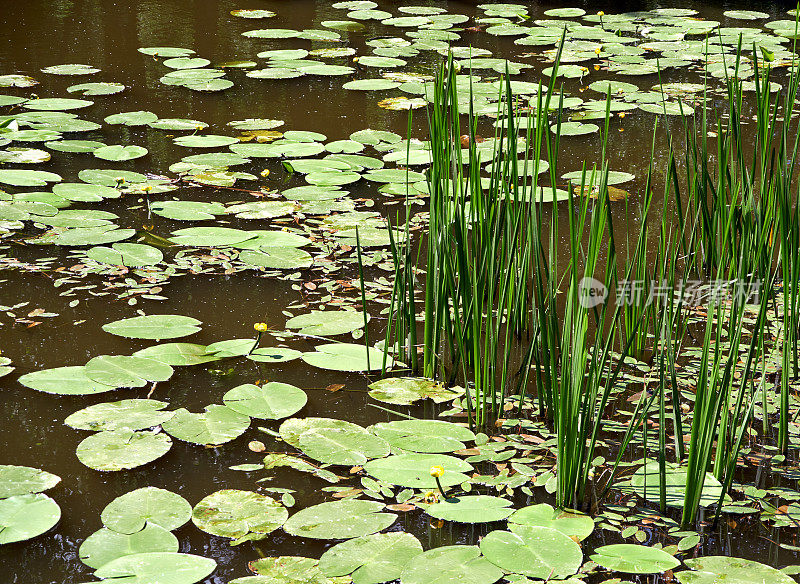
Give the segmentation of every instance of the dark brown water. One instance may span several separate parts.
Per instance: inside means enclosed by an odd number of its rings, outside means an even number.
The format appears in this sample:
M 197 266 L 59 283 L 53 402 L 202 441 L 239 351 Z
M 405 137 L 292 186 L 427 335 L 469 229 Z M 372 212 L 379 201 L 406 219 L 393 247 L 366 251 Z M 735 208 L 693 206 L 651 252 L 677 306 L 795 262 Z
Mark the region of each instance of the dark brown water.
M 18 371 L 0 380 L 0 463 L 41 467 L 62 477 L 62 482 L 49 493 L 61 505 L 63 516 L 56 529 L 31 541 L 0 547 L 0 583 L 36 584 L 89 581 L 92 571 L 77 559 L 78 545 L 101 525 L 99 512 L 112 499 L 134 488 L 151 485 L 176 491 L 193 504 L 220 488 L 255 489 L 255 480 L 271 474 L 268 486 L 295 489 L 298 509 L 322 501 L 321 480 L 290 470 L 249 473 L 230 471 L 232 465 L 262 460 L 247 449 L 248 440 L 263 440 L 271 451 L 285 448 L 256 426 L 277 429 L 278 423 L 256 421 L 244 436 L 219 448 L 204 448 L 176 441 L 168 455 L 137 470 L 101 474 L 78 463 L 74 449 L 86 434 L 63 426 L 65 416 L 90 404 L 126 397 L 120 393 L 60 398 L 35 392 L 16 383 L 17 375 L 36 370 L 84 363 L 99 354 L 128 354 L 149 344 L 103 334 L 101 324 L 134 315 L 137 309 L 192 316 L 203 321 L 203 332 L 189 339 L 197 344 L 251 336 L 253 321 L 283 324 L 282 308 L 302 298 L 288 283 L 243 272 L 232 275 L 182 275 L 164 285 L 165 302 L 141 300 L 137 305 L 84 295 L 74 308 L 53 284 L 53 274 L 3 270 L 0 274 L 0 305 L 30 304 L 15 311 L 19 317 L 38 307 L 60 315 L 29 328 L 0 313 L 0 351 L 12 359 Z M 90 0 L 1 0 L 0 74 L 25 73 L 42 81 L 36 88 L 0 90 L 13 95 L 66 96 L 65 87 L 85 80 L 39 74 L 41 67 L 65 63 L 87 63 L 103 69 L 89 81 L 117 81 L 129 87 L 122 94 L 97 98 L 86 118 L 98 121 L 113 113 L 144 109 L 163 117 L 190 118 L 209 123 L 209 132 L 225 134 L 227 121 L 255 117 L 286 120 L 285 129 L 324 132 L 330 140 L 346 138 L 351 132 L 369 127 L 405 133 L 406 113 L 380 109 L 372 92 L 343 91 L 341 76 L 272 81 L 246 78 L 243 71 L 228 70 L 235 87 L 219 94 L 201 94 L 158 83 L 165 68 L 136 49 L 148 46 L 188 46 L 213 62 L 255 58 L 257 52 L 273 48 L 316 48 L 328 45 L 295 39 L 269 41 L 242 37 L 242 31 L 259 27 L 319 28 L 322 20 L 344 20 L 344 12 L 331 8 L 329 2 L 308 0 L 239 2 L 203 0 L 142 0 L 137 2 Z M 169 383 L 157 388 L 153 397 L 193 411 L 220 400 L 223 393 L 238 384 L 267 379 L 295 384 L 309 393 L 309 404 L 297 415 L 336 417 L 364 425 L 395 418 L 367 405 L 365 376 L 323 372 L 298 361 L 267 367 L 239 360 L 178 369 Z M 280 530 L 264 541 L 231 548 L 225 540 L 202 533 L 190 523 L 176 532 L 182 551 L 214 558 L 219 566 L 207 582 L 221 583 L 249 574 L 246 563 L 262 555 L 303 555 L 319 557 L 327 543 L 285 536 Z M 136 143 L 149 149 L 148 157 L 124 164 L 125 169 L 162 174 L 186 153 L 159 130 L 112 126 L 102 130 L 106 143 Z M 643 175 L 649 156 L 652 116 L 635 116 L 612 122 L 611 155 L 613 169 Z M 797 563 L 796 555 L 774 546 L 774 537 L 756 523 L 751 529 L 712 536 L 702 554 L 729 553 L 776 565 Z M 583 2 L 574 5 L 611 12 L 681 5 L 699 9 L 702 17 L 724 21 L 722 10 L 758 8 L 782 19 L 788 5 L 729 2 L 702 7 L 699 3 L 620 2 L 610 5 Z M 421 514 L 402 515 L 395 527 L 413 532 L 426 548 L 453 543 L 473 543 L 486 529 L 431 529 Z M 600 136 L 569 140 L 560 165 L 563 170 L 578 168 L 581 161 L 598 159 Z M 118 165 L 79 156 L 54 156 L 54 161 L 37 167 L 73 179 L 81 168 L 114 168 Z M 467 32 L 460 43 L 489 48 L 497 56 L 514 56 L 523 51 L 509 39 Z M 388 33 L 382 25 L 368 21 L 366 31 L 340 34 L 361 55 L 367 38 Z M 146 220 L 141 210 L 127 210 L 125 202 L 104 203 L 102 207 L 120 215 L 120 225 L 138 227 Z M 230 17 L 230 9 L 258 7 L 275 11 L 279 17 L 263 22 Z M 207 188 L 187 193 L 193 201 L 247 199 L 244 194 Z M 243 169 L 257 174 L 264 166 L 275 171 L 265 185 L 278 188 L 282 179 L 276 164 L 259 162 Z M 451 13 L 475 14 L 474 4 L 467 2 L 425 3 L 445 6 Z M 2 253 L 22 259 L 40 257 L 43 252 L 13 245 Z M 165 235 L 183 225 L 156 217 L 154 232 Z M 351 189 L 353 197 L 383 197 L 362 183 Z M 424 139 L 424 113 L 416 112 L 415 136 Z M 431 53 L 411 61 L 429 69 L 438 55 Z M 534 18 L 552 5 L 529 3 Z M 515 78 L 536 81 L 541 66 Z M 47 250 L 68 267 L 66 250 Z M 334 393 L 323 390 L 332 383 L 345 383 L 345 389 Z M 380 8 L 395 12 L 401 2 L 382 2 Z M 664 82 L 684 80 L 683 73 L 670 72 Z M 295 340 L 293 347 L 308 351 L 314 344 Z M 654 75 L 636 81 L 643 87 L 657 82 Z M 595 534 L 588 544 L 601 545 L 607 536 Z M 376 319 L 370 331 L 377 336 L 383 328 Z M 233 222 L 231 226 L 256 226 L 255 222 Z M 620 220 L 620 228 L 639 229 Z

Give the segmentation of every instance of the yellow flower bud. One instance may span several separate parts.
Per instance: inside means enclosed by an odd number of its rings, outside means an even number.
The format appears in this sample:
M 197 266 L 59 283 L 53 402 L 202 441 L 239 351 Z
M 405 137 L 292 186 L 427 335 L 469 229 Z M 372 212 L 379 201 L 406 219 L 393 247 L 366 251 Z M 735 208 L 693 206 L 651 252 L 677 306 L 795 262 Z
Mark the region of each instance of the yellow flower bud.
M 600 55 L 601 51 L 601 47 L 597 47 L 594 52 L 596 53 L 594 54 Z
M 254 330 L 259 333 L 263 333 L 267 331 L 268 327 L 267 323 L 261 322 L 254 324 Z
M 597 15 L 601 17 L 605 15 L 603 11 L 599 11 L 598 10 Z
M 432 477 L 439 478 L 444 475 L 444 470 L 442 466 L 432 466 L 430 470 L 430 474 Z

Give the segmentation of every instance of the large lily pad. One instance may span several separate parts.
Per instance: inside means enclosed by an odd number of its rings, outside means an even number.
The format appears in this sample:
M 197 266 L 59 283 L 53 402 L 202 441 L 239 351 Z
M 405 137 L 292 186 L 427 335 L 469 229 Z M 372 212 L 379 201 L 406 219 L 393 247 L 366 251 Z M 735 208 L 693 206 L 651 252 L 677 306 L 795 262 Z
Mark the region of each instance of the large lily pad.
M 286 327 L 292 329 L 298 329 L 298 333 L 322 336 L 333 336 L 351 332 L 364 326 L 364 316 L 362 312 L 347 310 L 327 310 L 323 311 L 315 310 L 309 313 L 296 316 L 287 320 Z
M 319 568 L 323 575 L 333 577 L 351 575 L 354 584 L 376 584 L 397 580 L 412 558 L 422 553 L 422 545 L 412 534 L 401 532 L 368 535 L 340 543 L 327 550 L 320 559 Z
M 444 499 L 425 508 L 427 514 L 438 519 L 463 523 L 484 523 L 504 520 L 514 511 L 509 500 L 504 498 L 486 495 L 468 495 Z
M 367 349 L 364 345 L 341 343 L 331 343 L 316 346 L 316 351 L 303 353 L 301 358 L 307 363 L 318 368 L 340 371 L 363 371 L 381 369 L 384 361 L 384 353 L 371 347 Z M 393 357 L 386 355 L 386 366 L 390 367 L 393 363 Z
M 516 511 L 509 517 L 509 527 L 512 531 L 516 531 L 515 525 L 530 527 L 548 527 L 556 530 L 579 541 L 589 536 L 594 531 L 594 521 L 590 516 L 568 510 L 556 509 L 545 503 L 526 506 Z
M 99 568 L 112 561 L 127 555 L 149 552 L 177 552 L 179 548 L 179 543 L 176 537 L 169 531 L 155 524 L 147 524 L 143 530 L 130 534 L 123 534 L 104 527 L 90 535 L 81 545 L 79 549 L 79 556 L 82 562 L 92 568 Z
M 162 424 L 163 429 L 172 436 L 180 440 L 203 445 L 218 445 L 231 441 L 243 434 L 250 427 L 250 417 L 235 411 L 223 405 L 212 404 L 206 407 L 204 413 L 193 413 L 183 408 L 176 410 L 174 416 Z
M 225 393 L 223 400 L 226 406 L 235 411 L 255 418 L 266 419 L 280 419 L 288 417 L 299 411 L 307 403 L 307 396 L 304 391 L 292 385 L 278 382 L 268 382 L 261 386 L 246 384 L 238 386 Z
M 162 315 L 153 315 L 141 316 L 115 321 L 102 326 L 103 330 L 109 333 L 127 338 L 150 339 L 168 339 L 186 336 L 199 331 L 201 322 L 193 318 L 185 316 L 164 314 Z
M 470 441 L 475 439 L 474 433 L 469 429 L 450 422 L 438 420 L 401 420 L 392 422 L 375 424 L 369 428 L 373 433 L 387 441 L 392 447 L 413 452 L 428 453 L 449 453 L 465 448 L 464 441 Z
M 680 561 L 661 549 L 646 546 L 631 544 L 612 544 L 596 548 L 590 559 L 601 566 L 609 570 L 637 574 L 648 574 L 661 573 L 667 570 L 671 570 L 680 565 Z
M 127 555 L 112 561 L 95 571 L 94 575 L 99 578 L 107 579 L 111 582 L 131 584 L 193 584 L 202 580 L 212 573 L 216 567 L 216 562 L 212 559 L 188 554 L 164 552 L 146 552 L 135 554 Z
M 318 566 L 318 560 L 311 558 L 296 556 L 278 556 L 258 559 L 249 563 L 249 568 L 258 575 L 231 580 L 228 584 L 350 584 L 351 580 L 349 577 L 328 577 L 322 574 Z
M 429 474 L 432 466 L 441 466 L 444 470 L 444 474 L 439 479 L 443 487 L 459 484 L 470 478 L 464 473 L 474 468 L 468 463 L 460 459 L 450 456 L 438 454 L 410 454 L 406 455 L 395 455 L 367 462 L 364 468 L 366 472 L 381 481 L 400 486 L 421 489 L 435 489 L 437 485 L 435 479 Z
M 353 499 L 322 503 L 302 510 L 296 513 L 287 520 L 282 529 L 291 535 L 317 539 L 349 539 L 375 533 L 389 527 L 397 519 L 395 514 L 382 512 L 384 504 L 379 502 Z
M 288 516 L 288 512 L 284 506 L 270 497 L 249 491 L 230 489 L 224 489 L 211 494 L 200 501 L 192 511 L 192 521 L 201 530 L 214 535 L 234 539 L 233 545 L 246 541 L 261 539 L 284 524 Z
M 770 566 L 750 560 L 726 556 L 707 556 L 698 558 L 687 559 L 685 563 L 692 571 L 681 571 L 673 574 L 681 584 L 754 584 L 768 583 L 773 584 L 791 584 L 795 582 L 790 576 Z
M 103 431 L 111 431 L 126 428 L 130 430 L 139 430 L 153 427 L 159 425 L 173 416 L 175 412 L 167 411 L 162 411 L 168 404 L 162 401 L 147 399 L 126 399 L 121 401 L 101 403 L 89 406 L 72 414 L 65 419 L 64 423 L 73 428 L 82 430 Z
M 436 403 L 450 401 L 464 394 L 463 388 L 447 388 L 441 383 L 425 378 L 403 377 L 382 379 L 369 385 L 370 390 L 369 395 L 379 401 L 399 405 L 409 405 L 423 399 L 431 399 Z
M 47 532 L 58 522 L 61 516 L 61 509 L 54 500 L 43 493 L 17 495 L 0 500 L 0 545 L 27 540 Z
M 457 582 L 461 584 L 492 584 L 503 576 L 503 571 L 481 555 L 478 546 L 455 545 L 435 548 L 427 551 L 412 558 L 409 564 L 403 572 L 400 579 L 403 584 L 444 584 Z
M 299 446 L 307 456 L 328 464 L 353 465 L 362 465 L 370 459 L 383 457 L 389 454 L 389 444 L 381 438 L 372 434 L 361 428 L 316 428 L 312 427 L 299 435 Z
M 148 486 L 131 491 L 111 501 L 103 510 L 101 514 L 101 520 L 106 527 L 115 532 L 130 535 L 141 531 L 148 523 L 157 525 L 169 531 L 175 530 L 190 520 L 192 512 L 192 507 L 183 497 L 170 491 L 156 487 Z
M 143 387 L 149 382 L 169 380 L 173 373 L 172 367 L 162 362 L 142 357 L 118 356 L 103 355 L 91 359 L 86 365 L 86 375 L 94 381 L 107 385 L 112 385 L 118 387 Z
M 26 387 L 47 393 L 66 395 L 84 395 L 100 393 L 116 389 L 116 386 L 111 386 L 89 379 L 85 366 L 68 366 L 42 370 L 26 374 L 19 378 L 19 382 Z
M 171 446 L 172 442 L 167 434 L 144 431 L 134 431 L 125 429 L 110 431 L 103 431 L 88 437 L 79 444 L 76 450 L 77 457 L 82 463 L 90 468 L 101 471 L 118 471 L 134 468 L 156 460 L 168 452 Z
M 9 465 L 0 465 L 0 499 L 21 495 L 38 493 L 50 489 L 60 482 L 60 477 L 48 472 L 33 467 Z
M 556 530 L 544 527 L 526 527 L 514 533 L 506 531 L 493 531 L 480 541 L 480 549 L 489 561 L 505 570 L 538 579 L 565 578 L 576 573 L 581 566 L 583 555 L 579 545 L 566 535 Z

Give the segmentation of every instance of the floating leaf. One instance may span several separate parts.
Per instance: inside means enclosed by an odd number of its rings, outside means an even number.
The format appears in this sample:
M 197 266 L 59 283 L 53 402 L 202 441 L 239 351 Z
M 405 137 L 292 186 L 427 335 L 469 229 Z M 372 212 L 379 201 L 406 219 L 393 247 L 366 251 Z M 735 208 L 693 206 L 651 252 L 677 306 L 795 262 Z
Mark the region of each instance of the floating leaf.
M 463 523 L 483 523 L 499 521 L 507 518 L 514 510 L 511 506 L 512 502 L 505 498 L 486 495 L 468 495 L 444 499 L 425 508 L 426 513 L 438 519 Z
M 111 582 L 124 582 L 128 584 L 153 584 L 157 583 L 174 584 L 193 584 L 206 578 L 216 568 L 216 562 L 212 559 L 189 554 L 162 552 L 147 552 L 127 555 L 112 561 L 95 571 L 94 575 L 99 578 L 107 579 Z
M 508 571 L 539 579 L 565 578 L 576 573 L 581 566 L 583 555 L 579 545 L 566 535 L 556 530 L 545 527 L 535 527 L 523 526 L 513 533 L 506 531 L 493 531 L 480 541 L 480 550 L 489 561 L 501 568 Z
M 601 566 L 609 570 L 637 574 L 649 574 L 660 573 L 671 570 L 680 565 L 680 561 L 661 549 L 633 544 L 613 544 L 596 548 L 590 559 Z
M 112 431 L 103 431 L 88 437 L 79 444 L 76 450 L 77 456 L 81 463 L 93 469 L 100 471 L 119 471 L 137 467 L 156 460 L 168 452 L 171 446 L 172 442 L 167 434 L 144 431 L 135 431 L 124 429 Z
M 26 374 L 19 378 L 20 384 L 35 390 L 53 394 L 72 395 L 84 395 L 100 393 L 116 389 L 116 386 L 110 386 L 94 381 L 88 377 L 84 366 L 69 366 L 42 370 Z
M 425 453 L 452 452 L 465 448 L 464 441 L 470 441 L 475 439 L 474 433 L 469 429 L 450 422 L 438 420 L 401 420 L 392 422 L 375 424 L 368 429 L 372 432 L 387 441 L 394 448 L 415 452 Z
M 316 310 L 309 313 L 296 316 L 287 321 L 286 327 L 292 329 L 299 329 L 298 333 L 320 336 L 332 336 L 349 333 L 364 326 L 364 313 L 348 310 L 330 310 L 320 311 Z
M 508 518 L 510 530 L 515 531 L 515 525 L 552 528 L 580 541 L 589 536 L 594 531 L 594 521 L 590 516 L 567 510 L 556 509 L 545 503 L 526 506 L 516 511 Z
M 403 584 L 443 584 L 457 582 L 461 584 L 492 584 L 503 576 L 503 571 L 481 556 L 478 546 L 455 545 L 435 548 L 413 557 L 403 572 L 400 579 Z
M 705 557 L 686 559 L 685 563 L 693 571 L 681 571 L 674 574 L 675 578 L 682 584 L 718 584 L 722 583 L 733 584 L 763 584 L 768 582 L 772 584 L 791 584 L 795 582 L 790 576 L 770 566 L 750 560 L 726 556 L 705 556 Z
M 169 531 L 155 524 L 147 524 L 142 530 L 129 535 L 120 533 L 104 527 L 90 535 L 81 545 L 79 549 L 79 556 L 82 562 L 92 568 L 99 568 L 112 561 L 127 555 L 149 552 L 178 552 L 179 546 L 177 538 Z
M 204 413 L 193 413 L 183 408 L 176 410 L 174 416 L 162 424 L 163 429 L 173 437 L 183 441 L 204 445 L 219 445 L 231 441 L 244 433 L 250 426 L 250 417 L 237 412 L 225 406 L 212 404 L 206 407 Z
M 249 563 L 249 568 L 259 576 L 239 578 L 231 581 L 227 584 L 350 584 L 350 578 L 329 578 L 320 573 L 317 559 L 295 556 L 279 556 L 262 558 Z
M 198 332 L 201 322 L 193 318 L 180 315 L 147 315 L 115 321 L 102 326 L 103 331 L 116 335 L 128 338 L 149 339 L 168 339 L 186 336 Z
M 245 541 L 260 539 L 283 525 L 288 516 L 288 512 L 284 506 L 270 497 L 249 491 L 230 489 L 224 489 L 211 494 L 200 501 L 192 511 L 192 521 L 201 530 L 214 535 L 234 539 L 232 546 Z
M 101 514 L 101 520 L 106 527 L 118 533 L 127 534 L 133 534 L 141 531 L 148 523 L 157 525 L 169 531 L 173 531 L 188 522 L 191 517 L 192 511 L 191 505 L 180 495 L 164 489 L 148 486 L 131 491 L 111 501 L 103 510 Z
M 436 404 L 452 400 L 464 394 L 463 388 L 447 388 L 441 383 L 426 378 L 398 377 L 382 379 L 369 385 L 370 390 L 369 395 L 375 399 L 382 402 L 400 405 L 408 405 L 423 399 L 432 399 Z
M 126 161 L 142 157 L 149 153 L 147 149 L 139 146 L 131 145 L 126 146 L 120 145 L 104 146 L 93 151 L 95 157 L 111 161 Z
M 327 550 L 319 560 L 319 570 L 326 576 L 333 577 L 351 575 L 354 584 L 376 584 L 397 580 L 412 558 L 422 553 L 422 545 L 412 534 L 400 532 L 368 535 L 340 543 Z
M 291 516 L 283 526 L 284 531 L 292 535 L 317 539 L 349 539 L 378 532 L 390 526 L 396 520 L 397 516 L 393 514 L 382 512 L 384 504 L 379 502 L 354 499 L 322 503 L 302 510 Z
M 438 479 L 444 487 L 452 486 L 465 482 L 469 477 L 463 473 L 473 469 L 470 464 L 460 459 L 450 456 L 438 454 L 408 454 L 406 455 L 395 455 L 371 461 L 364 466 L 366 472 L 381 481 L 400 486 L 421 489 L 433 489 L 437 488 L 436 480 L 429 474 L 432 466 L 441 466 L 444 470 L 444 474 Z
M 83 430 L 102 431 L 106 430 L 111 431 L 125 428 L 131 430 L 139 430 L 153 427 L 159 425 L 173 416 L 175 412 L 167 411 L 162 411 L 168 404 L 162 401 L 147 399 L 127 399 L 122 401 L 100 403 L 87 407 L 72 414 L 65 419 L 64 423 L 73 428 Z
M 269 382 L 261 386 L 250 384 L 240 385 L 226 392 L 222 399 L 225 405 L 236 412 L 255 418 L 266 419 L 281 419 L 292 415 L 300 410 L 307 403 L 307 396 L 304 391 L 292 385 L 278 382 Z
M 60 477 L 42 470 L 26 466 L 0 465 L 0 499 L 4 499 L 10 497 L 19 495 L 34 494 L 50 489 L 60 482 Z
M 383 352 L 373 348 L 366 349 L 363 345 L 339 343 L 317 345 L 316 351 L 303 353 L 301 358 L 310 365 L 324 369 L 343 371 L 363 371 L 381 369 L 384 357 Z M 391 356 L 386 356 L 386 366 L 390 367 L 393 362 Z
M 116 356 L 103 355 L 93 358 L 86 365 L 86 375 L 94 381 L 107 385 L 112 385 L 118 387 L 142 387 L 149 382 L 166 381 L 172 376 L 173 368 L 159 361 L 140 357 Z
M 346 465 L 363 465 L 368 459 L 385 457 L 389 454 L 389 444 L 381 438 L 369 433 L 364 429 L 357 426 L 345 428 L 335 428 L 313 427 L 299 434 L 299 448 L 308 456 L 324 463 Z
M 24 494 L 0 499 L 0 545 L 31 539 L 46 532 L 58 523 L 61 516 L 61 509 L 54 500 L 44 494 L 38 493 L 36 494 Z

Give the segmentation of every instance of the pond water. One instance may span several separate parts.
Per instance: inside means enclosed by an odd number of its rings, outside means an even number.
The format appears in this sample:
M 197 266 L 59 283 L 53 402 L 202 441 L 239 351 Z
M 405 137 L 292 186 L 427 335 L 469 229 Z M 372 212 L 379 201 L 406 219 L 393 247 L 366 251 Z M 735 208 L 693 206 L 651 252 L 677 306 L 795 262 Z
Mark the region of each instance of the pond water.
M 1 173 L 12 168 L 57 173 L 64 183 L 104 183 L 104 194 L 76 187 L 70 197 L 31 195 L 28 201 L 60 201 L 62 223 L 47 217 L 52 206 L 0 208 L 0 349 L 14 370 L 0 378 L 0 463 L 42 469 L 62 478 L 48 493 L 62 509 L 57 526 L 29 540 L 0 545 L 0 581 L 33 584 L 93 581 L 93 569 L 82 563 L 78 547 L 103 524 L 100 513 L 113 499 L 148 485 L 177 493 L 193 506 L 219 489 L 253 490 L 280 500 L 284 489 L 291 491 L 289 514 L 338 497 L 323 487 L 369 488 L 356 460 L 326 468 L 340 477 L 337 483 L 289 467 L 243 471 L 231 467 L 261 464 L 266 453 L 250 450 L 251 441 L 260 441 L 267 452 L 303 454 L 276 435 L 282 420 L 253 417 L 246 431 L 218 446 L 186 442 L 186 428 L 174 430 L 170 451 L 151 462 L 126 470 L 104 473 L 80 463 L 75 450 L 92 433 L 64 425 L 66 417 L 91 405 L 132 398 L 168 401 L 168 408 L 201 412 L 236 386 L 279 382 L 303 389 L 308 401 L 300 410 L 279 418 L 333 418 L 364 426 L 412 417 L 433 418 L 452 404 L 421 401 L 407 406 L 371 398 L 368 385 L 380 379 L 380 372 L 335 371 L 345 358 L 333 356 L 326 369 L 300 359 L 257 362 L 242 355 L 174 368 L 168 380 L 93 394 L 83 376 L 47 394 L 21 384 L 18 378 L 34 372 L 84 364 L 101 355 L 127 355 L 157 344 L 157 340 L 108 333 L 102 325 L 142 315 L 179 314 L 202 322 L 199 332 L 162 341 L 206 345 L 230 339 L 253 339 L 255 322 L 270 325 L 259 345 L 312 353 L 323 342 L 363 343 L 362 324 L 344 325 L 346 333 L 329 335 L 310 325 L 302 335 L 281 335 L 289 318 L 316 310 L 360 309 L 354 226 L 371 239 L 365 245 L 367 290 L 384 302 L 370 301 L 369 344 L 384 338 L 392 275 L 384 219 L 403 215 L 403 197 L 383 186 L 403 178 L 347 181 L 339 167 L 314 167 L 309 183 L 343 184 L 344 193 L 293 191 L 301 202 L 278 193 L 307 184 L 305 171 L 289 173 L 281 161 L 351 152 L 381 160 L 391 149 L 386 139 L 374 149 L 365 128 L 407 136 L 408 109 L 387 109 L 381 99 L 404 98 L 416 107 L 443 57 L 438 49 L 452 41 L 416 33 L 454 28 L 454 46 L 490 50 L 491 56 L 527 66 L 511 79 L 538 83 L 556 41 L 518 45 L 527 32 L 492 30 L 491 26 L 532 26 L 557 4 L 525 3 L 530 20 L 500 11 L 496 22 L 484 22 L 486 9 L 470 2 L 413 2 L 464 17 L 435 26 L 398 2 L 380 2 L 377 9 L 412 20 L 385 23 L 386 15 L 357 13 L 319 0 L 241 2 L 174 0 L 109 3 L 96 0 L 7 2 L 0 19 L 6 40 L 0 50 L 0 96 L 85 99 L 94 103 L 71 112 L 102 127 L 73 133 L 66 118 L 31 127 L 54 135 L 14 135 L 8 146 L 45 150 L 52 158 L 37 164 L 0 164 L 0 187 L 10 195 L 60 191 L 53 183 L 14 185 Z M 263 539 L 231 546 L 229 538 L 208 534 L 189 522 L 174 531 L 182 552 L 213 559 L 217 567 L 203 582 L 223 583 L 252 574 L 247 563 L 264 557 L 299 556 L 318 558 L 339 539 L 296 537 L 278 528 Z M 692 555 L 731 555 L 781 567 L 797 563 L 796 527 L 776 528 L 751 516 L 731 517 L 705 536 Z M 611 170 L 635 176 L 616 186 L 628 192 L 631 209 L 639 205 L 650 155 L 655 114 L 634 106 L 611 119 L 608 146 Z M 606 6 L 586 2 L 573 4 L 591 17 L 603 9 L 610 24 L 617 13 L 671 8 L 697 10 L 696 22 L 717 21 L 724 27 L 750 27 L 773 37 L 765 22 L 788 19 L 789 4 L 771 3 L 756 7 L 768 15 L 751 20 L 731 18 L 724 11 L 753 9 L 752 3 L 624 2 Z M 391 530 L 414 534 L 425 550 L 450 545 L 472 545 L 505 523 L 438 522 L 422 511 L 399 506 Z M 583 77 L 563 79 L 566 95 L 604 104 L 605 94 L 588 86 L 606 78 L 632 83 L 645 92 L 659 82 L 659 75 L 607 71 L 608 64 L 643 67 L 632 50 L 628 64 L 619 51 L 563 63 L 570 69 L 585 65 Z M 280 231 L 305 241 L 238 255 L 244 246 L 219 245 L 220 232 L 205 246 L 190 232 L 183 247 L 167 245 L 177 230 L 201 226 Z M 204 67 L 205 62 L 165 64 L 166 55 L 144 54 L 146 47 L 176 47 L 190 49 L 233 84 L 219 91 L 194 91 L 163 75 Z M 586 126 L 587 135 L 563 136 L 558 175 L 598 162 L 603 137 Z M 596 547 L 615 543 L 674 544 L 679 539 L 646 522 L 638 523 L 639 539 L 598 528 L 582 544 L 585 561 Z M 242 138 L 244 160 L 226 173 L 224 160 L 196 159 L 174 168 L 186 156 L 230 152 L 226 145 L 206 148 L 181 145 L 175 138 L 205 135 Z M 53 228 L 79 228 L 108 224 L 106 218 L 131 234 L 117 239 L 79 232 L 77 244 L 41 245 L 35 238 Z M 155 265 L 125 268 L 107 259 L 117 241 L 144 244 L 164 255 Z M 702 82 L 696 60 L 683 67 L 680 55 L 696 52 L 696 47 L 674 45 L 663 84 Z M 109 161 L 89 153 L 63 152 L 58 140 L 88 140 L 147 149 L 137 153 L 108 151 Z M 162 119 L 191 120 L 183 126 L 156 127 L 103 122 L 111 115 L 145 110 Z M 556 500 L 541 484 L 528 495 L 516 484 L 506 492 L 481 486 L 482 493 L 505 495 L 517 508 Z M 624 233 L 635 239 L 639 221 L 627 218 L 619 201 L 614 219 L 622 254 L 628 249 Z M 77 84 L 99 82 L 124 84 L 120 93 L 84 97 L 67 89 Z M 87 64 L 101 71 L 86 75 L 50 74 L 41 69 L 62 64 Z M 326 32 L 264 39 L 242 34 L 259 28 Z M 426 109 L 412 109 L 411 138 L 428 139 Z M 655 40 L 677 42 L 682 22 L 648 24 L 644 17 L 636 45 L 645 41 L 641 28 L 674 25 Z M 663 192 L 667 149 L 658 147 L 654 157 L 656 193 Z M 282 131 L 322 133 L 293 136 L 283 152 L 261 153 Z M 341 87 L 358 79 L 383 79 L 388 89 L 363 91 Z M 6 87 L 2 75 L 29 75 L 39 83 L 28 87 Z M 281 71 L 254 75 L 271 64 L 259 52 L 298 49 L 294 54 L 272 55 Z M 403 486 L 394 486 L 388 497 L 372 491 L 361 498 L 395 505 Z M 1 100 L 0 117 L 39 110 Z M 679 116 L 665 116 L 656 137 L 663 144 L 665 128 L 680 131 Z M 245 18 L 231 13 L 242 8 L 276 13 L 268 18 Z M 481 473 L 496 474 L 506 467 L 502 457 L 479 468 Z M 425 212 L 427 199 L 416 190 L 411 212 Z M 493 81 L 503 69 L 480 68 L 474 74 Z M 482 115 L 478 133 L 491 136 L 493 119 Z M 195 208 L 158 205 L 173 200 L 204 202 Z M 613 581 L 606 571 L 582 577 L 588 582 Z M 115 216 L 66 214 L 66 210 L 101 210 Z M 145 174 L 114 185 L 120 170 Z M 227 214 L 226 205 L 268 202 Z M 614 574 L 638 582 L 672 579 Z M 195 182 L 176 180 L 181 173 L 200 173 Z M 795 488 L 790 476 L 770 484 Z M 94 181 L 86 169 L 109 169 Z M 569 254 L 568 243 L 561 237 L 558 253 Z M 346 48 L 340 56 L 313 51 Z M 431 43 L 406 53 L 420 39 Z M 320 144 L 347 140 L 324 151 Z M 631 499 L 612 493 L 608 502 Z M 232 127 L 230 121 L 259 119 Z M 690 104 L 692 93 L 676 94 Z M 585 104 L 569 113 L 590 111 Z M 580 13 L 563 19 L 580 22 Z M 112 158 L 145 153 L 129 160 Z

